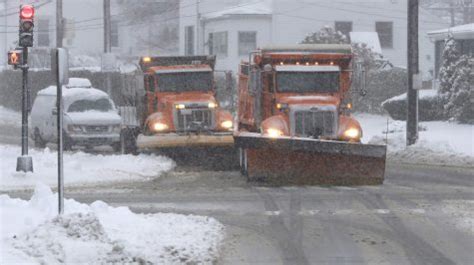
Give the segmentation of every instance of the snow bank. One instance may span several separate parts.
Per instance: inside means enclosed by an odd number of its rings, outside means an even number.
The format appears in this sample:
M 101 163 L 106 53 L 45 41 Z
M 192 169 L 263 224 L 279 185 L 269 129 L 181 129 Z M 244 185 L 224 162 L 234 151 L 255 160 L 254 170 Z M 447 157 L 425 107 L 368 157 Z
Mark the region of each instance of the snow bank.
M 395 121 L 384 116 L 358 113 L 360 114 L 355 114 L 363 129 L 363 135 L 362 142 L 371 143 L 384 144 L 386 139 L 387 123 L 388 118 L 388 158 L 393 161 L 397 161 L 405 163 L 414 163 L 473 167 L 474 163 L 474 126 L 470 125 L 465 125 L 441 121 L 425 122 L 420 122 L 419 141 L 414 145 L 406 148 L 406 122 L 402 121 Z
M 217 258 L 219 246 L 224 237 L 224 227 L 213 218 L 172 214 L 135 214 L 125 207 L 114 208 L 101 201 L 96 201 L 89 206 L 69 199 L 65 200 L 65 214 L 57 217 L 57 195 L 53 194 L 47 186 L 39 185 L 30 201 L 13 199 L 6 195 L 0 195 L 0 204 L 2 224 L 0 228 L 0 264 L 30 263 L 35 264 L 56 264 L 60 263 L 71 264 L 102 264 L 106 263 L 119 264 L 213 264 Z
M 21 126 L 21 113 L 4 107 L 0 105 L 0 126 L 12 126 L 17 127 Z
M 174 167 L 174 162 L 168 158 L 159 156 L 142 154 L 137 156 L 129 155 L 109 155 L 89 154 L 81 152 L 71 153 L 67 151 L 64 155 L 64 178 L 66 186 L 73 186 L 97 183 L 104 183 L 116 181 L 142 181 L 157 177 L 164 172 L 170 170 Z M 0 145 L 0 190 L 4 190 L 32 188 L 39 182 L 52 186 L 57 186 L 57 152 L 48 149 L 40 150 L 33 149 L 28 153 L 33 157 L 34 173 L 20 173 L 15 171 L 16 159 L 21 152 L 21 147 L 5 145 Z

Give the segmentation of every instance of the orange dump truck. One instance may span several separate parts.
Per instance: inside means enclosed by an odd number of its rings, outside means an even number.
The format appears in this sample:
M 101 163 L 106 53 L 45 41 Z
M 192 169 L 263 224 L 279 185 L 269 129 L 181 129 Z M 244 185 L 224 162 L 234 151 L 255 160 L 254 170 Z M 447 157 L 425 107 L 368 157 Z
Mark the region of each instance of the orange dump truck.
M 136 146 L 141 150 L 199 147 L 233 147 L 233 117 L 228 111 L 221 109 L 215 97 L 216 92 L 214 80 L 214 74 L 215 56 L 179 56 L 177 57 L 142 57 L 139 63 L 144 75 L 145 97 L 145 105 L 141 127 L 141 132 L 136 139 Z
M 239 78 L 238 127 L 234 136 L 235 145 L 239 148 L 241 171 L 251 180 L 262 180 L 279 184 L 355 185 L 383 184 L 385 168 L 386 146 L 365 144 L 361 144 L 362 129 L 358 121 L 350 114 L 351 104 L 350 88 L 353 75 L 353 54 L 350 45 L 298 45 L 293 47 L 272 47 L 262 49 L 250 54 L 249 62 L 241 65 Z

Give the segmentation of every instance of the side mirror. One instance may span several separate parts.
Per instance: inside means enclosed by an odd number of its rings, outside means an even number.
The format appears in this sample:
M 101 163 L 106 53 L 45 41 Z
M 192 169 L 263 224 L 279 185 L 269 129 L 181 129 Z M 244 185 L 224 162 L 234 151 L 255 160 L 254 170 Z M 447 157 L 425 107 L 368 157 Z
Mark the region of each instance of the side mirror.
M 56 107 L 52 109 L 52 115 L 57 115 L 58 113 L 58 111 Z
M 356 72 L 358 83 L 359 92 L 360 96 L 366 96 L 367 92 L 367 91 L 366 74 L 367 76 L 366 70 L 364 64 L 362 60 L 360 60 L 356 62 Z

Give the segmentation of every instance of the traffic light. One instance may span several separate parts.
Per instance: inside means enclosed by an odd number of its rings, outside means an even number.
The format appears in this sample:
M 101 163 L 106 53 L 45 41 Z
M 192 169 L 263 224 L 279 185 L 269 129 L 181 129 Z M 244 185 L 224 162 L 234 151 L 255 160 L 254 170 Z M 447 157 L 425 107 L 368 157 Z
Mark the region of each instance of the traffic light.
M 23 58 L 22 51 L 18 50 L 8 51 L 8 63 L 9 65 L 13 65 L 16 68 L 21 65 L 23 65 Z
M 19 46 L 22 47 L 32 47 L 33 45 L 33 38 L 34 18 L 35 8 L 31 5 L 21 5 L 20 10 L 20 19 L 19 42 Z

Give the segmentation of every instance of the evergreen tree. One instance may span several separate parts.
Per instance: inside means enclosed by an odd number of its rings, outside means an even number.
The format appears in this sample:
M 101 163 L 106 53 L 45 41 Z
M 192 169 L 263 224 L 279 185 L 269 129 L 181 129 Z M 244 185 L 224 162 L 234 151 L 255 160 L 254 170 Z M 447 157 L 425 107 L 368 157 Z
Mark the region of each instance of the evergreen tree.
M 471 56 L 463 55 L 458 61 L 453 64 L 454 70 L 451 80 L 451 89 L 447 94 L 447 102 L 445 106 L 445 109 L 449 117 L 462 123 L 467 123 L 474 124 L 474 92 L 473 94 L 474 86 L 474 58 Z
M 312 33 L 306 36 L 304 40 L 300 43 L 305 44 L 345 44 L 349 43 L 349 41 L 347 37 L 339 31 L 335 31 L 335 30 L 328 26 L 324 26 L 320 31 Z
M 460 56 L 458 45 L 455 39 L 451 35 L 445 42 L 444 49 L 442 55 L 442 64 L 439 73 L 439 82 L 440 80 L 439 92 L 442 96 L 446 96 L 443 94 L 450 93 L 452 86 L 452 80 L 455 68 L 454 69 L 454 64 L 459 60 Z

